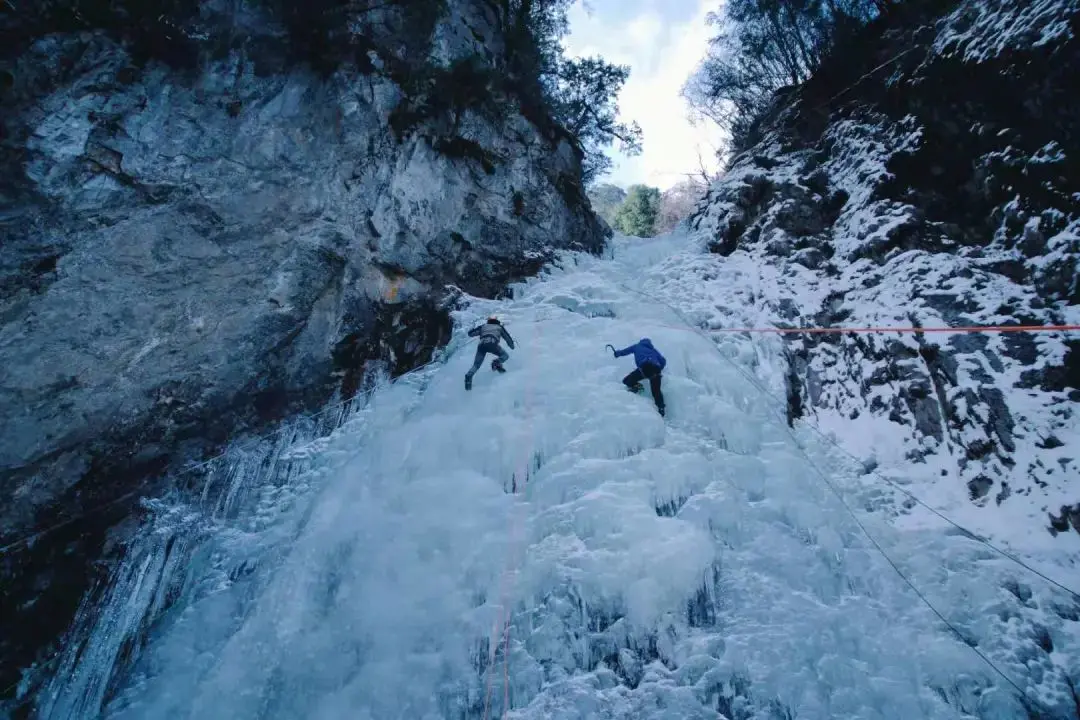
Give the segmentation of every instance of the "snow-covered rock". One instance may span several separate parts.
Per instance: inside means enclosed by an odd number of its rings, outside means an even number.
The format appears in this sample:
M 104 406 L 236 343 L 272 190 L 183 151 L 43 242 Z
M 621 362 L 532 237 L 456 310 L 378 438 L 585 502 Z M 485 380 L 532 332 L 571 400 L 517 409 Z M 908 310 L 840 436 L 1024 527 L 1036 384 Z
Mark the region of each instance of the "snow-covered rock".
M 449 336 L 453 288 L 492 298 L 510 281 L 539 269 L 554 248 L 599 249 L 606 235 L 579 189 L 580 161 L 576 151 L 511 93 L 503 69 L 507 54 L 496 9 L 480 0 L 453 0 L 428 22 L 428 36 L 407 36 L 394 3 L 368 11 L 366 66 L 324 74 L 284 61 L 290 48 L 283 31 L 251 7 L 222 16 L 216 3 L 206 3 L 200 20 L 199 63 L 187 69 L 136 58 L 103 32 L 42 36 L 3 70 L 0 254 L 0 546 L 58 522 L 79 519 L 42 543 L 6 549 L 0 684 L 8 686 L 13 657 L 25 664 L 39 645 L 68 623 L 104 530 L 128 513 L 140 494 L 179 462 L 204 456 L 240 433 L 357 391 L 375 360 L 395 375 L 424 363 Z
M 1073 34 L 1080 12 L 1077 1 L 965 0 L 940 17 L 920 3 L 902 4 L 868 33 L 863 47 L 831 61 L 807 85 L 783 99 L 757 130 L 755 145 L 741 154 L 690 220 L 690 227 L 732 268 L 747 269 L 755 279 L 752 288 L 728 285 L 725 274 L 703 268 L 701 277 L 679 279 L 713 301 L 714 312 L 698 314 L 703 327 L 742 326 L 902 327 L 1077 324 L 1080 320 L 1080 103 L 1074 90 L 1080 83 L 1080 46 Z M 958 333 L 786 335 L 789 417 L 807 416 L 869 461 L 922 476 L 928 484 L 947 483 L 955 506 L 997 506 L 995 513 L 1051 534 L 1080 529 L 1080 416 L 1080 335 L 1073 333 Z

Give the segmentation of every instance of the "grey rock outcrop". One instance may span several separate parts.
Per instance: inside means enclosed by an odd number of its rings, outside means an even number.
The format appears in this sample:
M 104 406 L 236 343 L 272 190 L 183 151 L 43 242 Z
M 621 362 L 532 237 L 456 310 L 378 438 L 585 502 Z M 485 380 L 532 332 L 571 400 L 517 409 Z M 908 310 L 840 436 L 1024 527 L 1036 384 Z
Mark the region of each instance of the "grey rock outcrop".
M 498 82 L 506 54 L 497 6 L 477 0 L 447 2 L 420 42 L 406 43 L 395 5 L 366 14 L 369 44 L 356 63 L 326 75 L 282 60 L 289 43 L 271 19 L 254 13 L 215 27 L 212 3 L 204 13 L 201 58 L 195 70 L 139 62 L 105 33 L 54 34 L 41 38 L 3 69 L 0 243 L 0 545 L 5 545 L 0 684 L 6 686 L 70 619 L 108 529 L 179 462 L 203 457 L 239 434 L 356 392 L 373 362 L 400 374 L 427 361 L 448 336 L 455 287 L 480 297 L 498 295 L 510 280 L 537 271 L 553 248 L 599 250 L 610 232 L 594 217 L 580 189 L 580 155 L 571 142 Z M 33 532 L 62 521 L 69 524 L 38 544 L 21 542 Z M 225 34 L 235 42 L 224 51 L 215 43 Z

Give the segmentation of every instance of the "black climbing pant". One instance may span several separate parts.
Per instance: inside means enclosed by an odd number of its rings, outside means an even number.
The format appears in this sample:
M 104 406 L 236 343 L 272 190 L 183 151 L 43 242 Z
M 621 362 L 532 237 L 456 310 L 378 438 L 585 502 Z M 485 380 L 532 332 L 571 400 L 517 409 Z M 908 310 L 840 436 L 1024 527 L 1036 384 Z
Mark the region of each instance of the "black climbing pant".
M 634 390 L 643 379 L 648 379 L 652 395 L 655 403 L 658 410 L 663 414 L 665 405 L 661 389 L 662 372 L 658 367 L 650 363 L 645 363 L 640 368 L 636 369 L 627 375 L 622 381 L 629 389 Z
M 501 366 L 509 357 L 508 353 L 496 343 L 481 343 L 477 349 L 473 365 L 466 374 L 466 379 L 471 383 L 472 378 L 482 365 L 486 354 L 496 355 L 496 359 L 493 363 L 492 368 L 495 369 Z

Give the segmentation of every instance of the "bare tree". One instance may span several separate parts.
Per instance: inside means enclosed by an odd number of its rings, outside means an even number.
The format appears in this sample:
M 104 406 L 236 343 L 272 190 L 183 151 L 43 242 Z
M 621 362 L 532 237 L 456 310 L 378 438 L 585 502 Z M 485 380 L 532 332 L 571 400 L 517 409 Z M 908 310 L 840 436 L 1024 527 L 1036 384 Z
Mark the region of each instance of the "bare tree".
M 754 121 L 764 110 L 777 90 L 804 82 L 818 69 L 843 29 L 864 23 L 897 4 L 900 0 L 727 0 L 720 12 L 710 14 L 706 21 L 717 29 L 704 59 L 683 88 L 683 94 L 695 110 L 731 133 L 734 145 L 739 146 Z
M 689 177 L 660 194 L 654 229 L 657 234 L 668 232 L 672 230 L 693 211 L 698 202 L 704 197 L 708 187 L 708 180 L 695 177 Z

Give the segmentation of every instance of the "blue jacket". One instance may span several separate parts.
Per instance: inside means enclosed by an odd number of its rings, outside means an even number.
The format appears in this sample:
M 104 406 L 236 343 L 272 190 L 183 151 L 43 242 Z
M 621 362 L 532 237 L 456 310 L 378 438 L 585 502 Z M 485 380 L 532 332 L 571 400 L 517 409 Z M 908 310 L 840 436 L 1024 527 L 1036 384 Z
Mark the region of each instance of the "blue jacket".
M 658 367 L 662 370 L 666 364 L 666 360 L 653 346 L 651 342 L 648 338 L 642 338 L 639 342 L 621 350 L 616 350 L 614 354 L 616 358 L 633 353 L 636 366 L 639 368 L 644 364 L 649 363 Z

